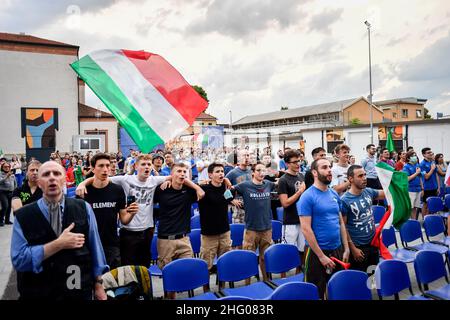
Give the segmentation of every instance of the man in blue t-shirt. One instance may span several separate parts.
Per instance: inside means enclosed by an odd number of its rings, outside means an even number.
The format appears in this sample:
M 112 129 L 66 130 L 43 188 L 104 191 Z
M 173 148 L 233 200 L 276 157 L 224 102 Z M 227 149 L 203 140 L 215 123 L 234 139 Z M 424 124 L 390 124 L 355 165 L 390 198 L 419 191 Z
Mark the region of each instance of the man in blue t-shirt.
M 350 184 L 350 189 L 341 197 L 342 205 L 342 215 L 348 234 L 349 247 L 351 252 L 350 261 L 352 269 L 358 270 L 366 272 L 368 267 L 372 265 L 377 265 L 379 261 L 379 249 L 370 245 L 375 234 L 375 223 L 372 211 L 372 206 L 373 200 L 382 200 L 385 196 L 383 191 L 370 188 L 366 188 L 367 184 L 367 180 L 366 173 L 362 166 L 358 165 L 352 165 L 348 170 L 347 174 Z
M 272 227 L 271 196 L 271 192 L 275 189 L 275 184 L 269 180 L 264 180 L 266 168 L 264 164 L 259 162 L 252 166 L 252 181 L 245 181 L 235 186 L 234 189 L 243 196 L 245 212 L 245 229 L 243 243 L 243 249 L 254 251 L 259 247 L 259 262 L 264 280 L 268 280 L 265 272 L 264 255 L 265 250 L 272 244 Z
M 412 207 L 411 216 L 412 219 L 417 219 L 417 209 L 421 207 L 421 196 L 423 192 L 423 184 L 422 179 L 421 170 L 418 164 L 418 159 L 416 154 L 413 150 L 409 150 L 406 155 L 406 163 L 404 166 L 402 171 L 408 175 L 408 189 L 409 195 L 411 202 L 411 209 Z
M 304 192 L 297 204 L 297 209 L 300 219 L 301 229 L 305 237 L 307 247 L 305 250 L 306 255 L 305 262 L 305 281 L 315 284 L 319 290 L 320 297 L 324 298 L 327 283 L 333 272 L 339 270 L 336 264 L 329 257 L 334 257 L 343 261 L 347 262 L 349 258 L 349 250 L 346 229 L 340 211 L 340 206 L 341 200 L 335 191 L 329 188 L 332 178 L 330 162 L 326 159 L 317 159 L 311 165 L 311 171 L 314 177 L 314 184 Z
M 424 216 L 428 214 L 428 209 L 426 200 L 430 197 L 438 196 L 440 192 L 440 182 L 438 177 L 436 165 L 434 161 L 434 154 L 430 148 L 427 147 L 422 149 L 422 154 L 424 158 L 420 164 L 420 168 L 423 175 L 423 185 L 424 189 L 422 214 Z

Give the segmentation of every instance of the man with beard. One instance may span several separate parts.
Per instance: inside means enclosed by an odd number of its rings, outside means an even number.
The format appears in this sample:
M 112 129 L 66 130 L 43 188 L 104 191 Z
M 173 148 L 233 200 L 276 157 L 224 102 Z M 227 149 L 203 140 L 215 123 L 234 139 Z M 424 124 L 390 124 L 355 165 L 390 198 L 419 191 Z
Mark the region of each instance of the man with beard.
M 375 234 L 375 223 L 372 211 L 372 203 L 374 199 L 381 200 L 385 198 L 383 190 L 375 190 L 371 188 L 366 188 L 367 184 L 366 173 L 362 167 L 358 165 L 351 165 L 347 174 L 351 187 L 342 197 L 342 213 L 344 222 L 346 225 L 349 246 L 351 253 L 350 261 L 352 269 L 359 270 L 365 272 L 370 265 L 377 265 L 379 261 L 379 249 L 370 245 Z
M 334 257 L 347 263 L 349 256 L 349 252 L 346 229 L 340 211 L 340 199 L 336 192 L 328 187 L 332 181 L 331 166 L 330 162 L 325 159 L 317 159 L 311 165 L 311 171 L 314 177 L 314 184 L 304 192 L 297 204 L 297 209 L 300 219 L 301 229 L 305 237 L 307 247 L 305 250 L 305 281 L 315 284 L 318 288 L 320 297 L 324 297 L 327 283 L 335 269 L 336 265 L 329 257 Z
M 14 212 L 21 208 L 23 206 L 38 200 L 42 197 L 42 191 L 39 187 L 37 182 L 38 178 L 38 171 L 41 164 L 38 160 L 33 160 L 28 164 L 27 173 L 27 178 L 25 182 L 20 188 L 16 188 L 13 193 L 12 200 L 12 207 Z

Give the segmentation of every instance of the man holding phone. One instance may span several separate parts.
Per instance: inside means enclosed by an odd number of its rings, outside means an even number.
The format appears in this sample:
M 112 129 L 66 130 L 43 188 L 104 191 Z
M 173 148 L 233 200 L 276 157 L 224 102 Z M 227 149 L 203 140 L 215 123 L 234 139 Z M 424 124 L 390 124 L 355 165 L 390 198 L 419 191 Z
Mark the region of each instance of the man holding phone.
M 121 266 L 121 255 L 119 237 L 117 231 L 117 220 L 119 216 L 122 225 L 126 225 L 131 221 L 138 210 L 138 206 L 135 202 L 126 206 L 125 201 L 125 194 L 122 186 L 112 183 L 109 177 L 111 161 L 110 155 L 102 153 L 97 153 L 90 160 L 94 175 L 92 184 L 86 187 L 87 193 L 83 199 L 90 204 L 93 209 L 97 222 L 100 237 L 103 247 L 107 264 L 113 269 Z

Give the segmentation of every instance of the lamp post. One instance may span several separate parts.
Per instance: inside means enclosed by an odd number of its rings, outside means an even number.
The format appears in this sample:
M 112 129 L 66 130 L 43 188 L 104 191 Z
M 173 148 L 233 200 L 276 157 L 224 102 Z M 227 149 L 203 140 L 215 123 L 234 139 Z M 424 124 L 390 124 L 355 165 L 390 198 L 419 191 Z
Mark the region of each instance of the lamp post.
M 370 110 L 370 134 L 371 142 L 373 145 L 373 115 L 372 100 L 373 96 L 372 91 L 372 84 L 371 65 L 371 50 L 370 31 L 371 25 L 367 20 L 364 22 L 367 27 L 368 33 L 369 53 L 369 76 L 370 92 L 368 98 Z

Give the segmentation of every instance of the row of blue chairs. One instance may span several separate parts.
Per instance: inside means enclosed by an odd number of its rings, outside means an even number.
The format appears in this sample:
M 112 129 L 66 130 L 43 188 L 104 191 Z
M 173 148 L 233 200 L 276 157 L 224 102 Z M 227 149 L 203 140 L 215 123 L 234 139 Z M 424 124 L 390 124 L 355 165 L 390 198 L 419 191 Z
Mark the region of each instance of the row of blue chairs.
M 318 291 L 315 285 L 296 280 L 276 285 L 271 282 L 256 282 L 246 286 L 235 288 L 233 287 L 221 290 L 215 293 L 209 291 L 209 275 L 206 262 L 196 258 L 188 258 L 174 261 L 168 264 L 163 270 L 163 284 L 165 292 L 179 292 L 188 291 L 190 299 L 201 300 L 248 300 L 252 299 L 291 300 L 318 300 Z M 411 300 L 450 300 L 450 285 L 444 261 L 439 253 L 425 250 L 416 253 L 414 265 L 417 281 L 421 294 L 417 295 L 413 292 L 407 267 L 404 262 L 397 260 L 385 260 L 378 265 L 375 274 L 377 293 L 380 299 L 391 296 L 398 300 L 401 292 L 408 289 L 410 294 L 406 299 Z M 334 274 L 330 279 L 327 285 L 327 299 L 332 300 L 372 300 L 372 294 L 367 273 L 355 270 L 343 270 Z M 225 253 L 218 261 L 218 276 L 220 280 L 234 282 L 246 279 L 255 275 L 257 264 L 255 254 L 249 251 L 238 250 Z M 446 279 L 446 285 L 430 290 L 429 284 L 442 278 Z M 194 289 L 203 287 L 204 293 L 194 297 Z M 236 268 L 236 262 L 243 266 L 243 268 Z M 281 244 L 276 246 L 286 246 Z

